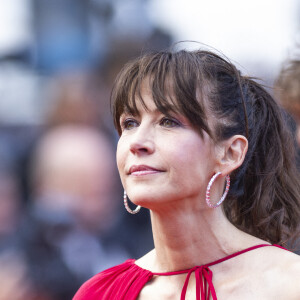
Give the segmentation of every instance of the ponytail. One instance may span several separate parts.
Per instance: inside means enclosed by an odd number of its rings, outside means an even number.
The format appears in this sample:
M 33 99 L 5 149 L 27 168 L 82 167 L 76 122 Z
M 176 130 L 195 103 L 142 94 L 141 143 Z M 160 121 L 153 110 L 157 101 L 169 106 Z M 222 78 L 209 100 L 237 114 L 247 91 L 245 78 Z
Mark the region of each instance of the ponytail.
M 299 176 L 295 164 L 295 146 L 284 117 L 283 112 L 268 92 L 251 78 L 242 78 L 241 82 L 243 94 L 243 99 L 247 112 L 248 137 L 249 147 L 244 163 L 233 175 L 233 186 L 230 196 L 224 205 L 224 210 L 230 221 L 240 229 L 260 238 L 276 244 L 285 245 L 289 241 L 294 241 L 299 234 L 300 206 L 299 198 L 300 192 Z

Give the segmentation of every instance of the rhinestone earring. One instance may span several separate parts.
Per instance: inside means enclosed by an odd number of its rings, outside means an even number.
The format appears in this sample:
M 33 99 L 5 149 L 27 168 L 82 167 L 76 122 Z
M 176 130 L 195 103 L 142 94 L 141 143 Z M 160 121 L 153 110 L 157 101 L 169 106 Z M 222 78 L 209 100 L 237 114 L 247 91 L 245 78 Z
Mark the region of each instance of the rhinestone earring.
M 225 199 L 228 193 L 230 185 L 230 176 L 228 175 L 226 175 L 226 187 L 224 193 L 221 198 L 217 203 L 218 204 L 214 205 L 210 202 L 210 190 L 212 185 L 215 180 L 221 173 L 222 172 L 217 172 L 211 179 L 208 184 L 206 191 L 206 201 L 207 205 L 211 208 L 216 208 L 221 205 L 221 204 Z
M 127 211 L 132 214 L 135 214 L 139 212 L 141 208 L 141 206 L 137 206 L 134 210 L 131 210 L 128 204 L 127 195 L 126 191 L 124 189 L 123 201 L 124 199 L 124 205 Z

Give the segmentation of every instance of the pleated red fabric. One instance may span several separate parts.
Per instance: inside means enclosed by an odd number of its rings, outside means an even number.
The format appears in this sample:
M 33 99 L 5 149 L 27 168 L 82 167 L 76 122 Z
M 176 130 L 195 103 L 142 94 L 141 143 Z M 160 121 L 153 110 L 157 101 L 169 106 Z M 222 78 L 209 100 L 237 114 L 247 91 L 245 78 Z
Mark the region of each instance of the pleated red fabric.
M 119 265 L 106 270 L 96 275 L 82 285 L 73 298 L 73 300 L 123 300 L 135 300 L 146 283 L 154 276 L 169 276 L 181 274 L 187 274 L 181 293 L 181 300 L 185 300 L 186 293 L 190 277 L 195 272 L 196 284 L 196 300 L 206 300 L 210 299 L 217 300 L 216 292 L 213 283 L 213 273 L 209 267 L 217 264 L 242 254 L 262 247 L 273 246 L 285 249 L 279 245 L 261 244 L 248 248 L 207 264 L 199 266 L 196 266 L 190 269 L 172 272 L 156 273 L 142 268 L 135 264 L 135 259 L 130 259 Z

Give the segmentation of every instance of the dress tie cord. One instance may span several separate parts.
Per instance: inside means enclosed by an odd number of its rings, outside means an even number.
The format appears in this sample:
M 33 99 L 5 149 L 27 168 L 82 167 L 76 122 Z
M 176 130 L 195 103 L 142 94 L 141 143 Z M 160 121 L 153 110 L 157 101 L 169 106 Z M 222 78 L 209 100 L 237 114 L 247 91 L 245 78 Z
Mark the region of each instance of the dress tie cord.
M 172 272 L 162 273 L 151 273 L 154 275 L 165 276 L 172 275 L 187 274 L 181 294 L 181 296 L 180 300 L 185 300 L 188 284 L 192 273 L 195 272 L 196 284 L 196 300 L 209 300 L 211 294 L 213 300 L 217 300 L 216 293 L 212 281 L 213 273 L 206 264 L 201 266 L 196 266 L 190 269 L 186 270 Z
M 214 287 L 212 281 L 213 273 L 209 268 L 208 266 L 204 265 L 202 266 L 197 266 L 189 270 L 182 291 L 180 300 L 184 300 L 185 298 L 187 289 L 190 277 L 193 271 L 194 273 L 195 271 L 196 285 L 196 299 L 199 300 L 209 300 L 211 294 L 213 300 L 217 300 L 217 299 Z
M 213 272 L 211 271 L 209 267 L 220 263 L 242 254 L 258 248 L 269 246 L 273 246 L 284 249 L 284 248 L 278 245 L 265 244 L 261 244 L 243 250 L 232 254 L 220 259 L 210 263 L 206 264 L 207 265 L 196 266 L 190 269 L 172 272 L 158 273 L 152 273 L 152 275 L 164 276 L 184 274 L 187 274 L 181 294 L 180 300 L 185 300 L 187 290 L 190 277 L 193 272 L 195 272 L 196 284 L 196 300 L 209 300 L 211 295 L 212 300 L 217 300 L 215 289 L 212 280 L 213 276 Z

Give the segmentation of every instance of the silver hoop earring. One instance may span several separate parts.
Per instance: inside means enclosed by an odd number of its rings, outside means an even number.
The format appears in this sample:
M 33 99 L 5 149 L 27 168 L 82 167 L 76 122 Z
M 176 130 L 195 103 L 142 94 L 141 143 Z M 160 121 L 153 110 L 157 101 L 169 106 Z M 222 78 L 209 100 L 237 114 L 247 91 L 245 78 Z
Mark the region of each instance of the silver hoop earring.
M 131 210 L 128 204 L 127 195 L 126 191 L 124 189 L 123 201 L 124 199 L 124 205 L 127 211 L 131 214 L 135 214 L 139 212 L 141 208 L 141 206 L 137 206 L 134 210 Z
M 230 185 L 230 176 L 228 175 L 226 175 L 226 187 L 224 192 L 221 198 L 217 203 L 218 204 L 214 205 L 210 202 L 210 190 L 212 185 L 215 180 L 221 173 L 222 172 L 217 172 L 211 179 L 208 184 L 206 191 L 206 201 L 207 205 L 211 208 L 216 208 L 221 205 L 221 204 L 225 199 L 228 193 Z

